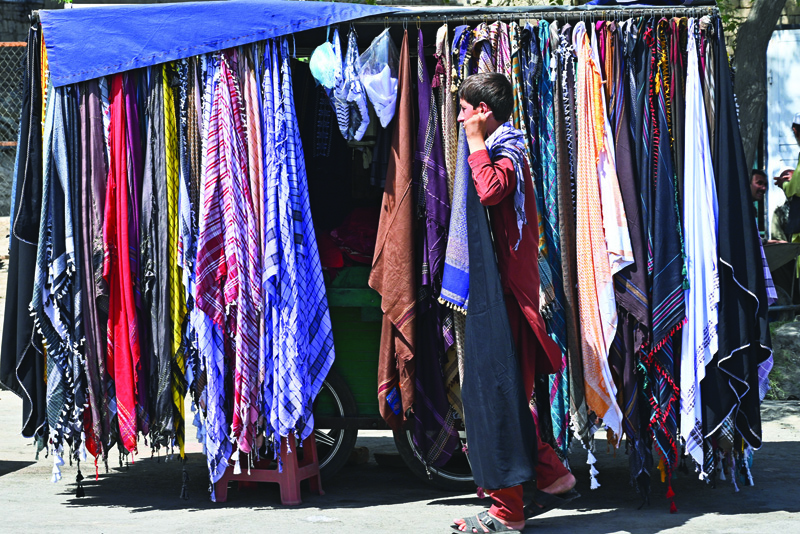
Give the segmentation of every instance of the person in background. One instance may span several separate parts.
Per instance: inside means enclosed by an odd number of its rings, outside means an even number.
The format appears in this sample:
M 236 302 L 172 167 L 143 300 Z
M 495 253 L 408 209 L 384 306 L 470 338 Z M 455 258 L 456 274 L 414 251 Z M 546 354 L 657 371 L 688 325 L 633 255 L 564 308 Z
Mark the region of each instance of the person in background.
M 783 172 L 779 177 L 775 179 L 775 185 L 781 186 L 788 200 L 796 196 L 800 197 L 800 154 L 798 154 L 798 164 L 791 175 L 792 176 L 785 176 Z M 796 142 L 800 147 L 800 112 L 794 116 L 793 122 L 791 128 Z
M 752 198 L 756 201 L 763 201 L 767 189 L 768 181 L 766 173 L 762 170 L 758 169 L 754 169 L 752 172 L 750 186 Z
M 770 226 L 770 242 L 785 242 L 789 241 L 784 230 L 785 225 L 788 220 L 789 201 L 776 208 L 773 213 Z M 774 183 L 779 186 L 791 180 L 794 168 L 785 168 L 780 172 L 778 176 L 774 178 Z

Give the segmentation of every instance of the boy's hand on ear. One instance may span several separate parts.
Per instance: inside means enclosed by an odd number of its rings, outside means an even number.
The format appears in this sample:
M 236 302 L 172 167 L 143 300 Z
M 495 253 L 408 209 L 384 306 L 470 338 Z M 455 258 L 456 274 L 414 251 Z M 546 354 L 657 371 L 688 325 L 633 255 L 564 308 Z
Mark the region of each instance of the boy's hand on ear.
M 476 151 L 485 149 L 485 143 L 487 128 L 487 121 L 492 115 L 492 111 L 488 110 L 485 112 L 477 112 L 464 122 L 464 127 L 471 153 Z

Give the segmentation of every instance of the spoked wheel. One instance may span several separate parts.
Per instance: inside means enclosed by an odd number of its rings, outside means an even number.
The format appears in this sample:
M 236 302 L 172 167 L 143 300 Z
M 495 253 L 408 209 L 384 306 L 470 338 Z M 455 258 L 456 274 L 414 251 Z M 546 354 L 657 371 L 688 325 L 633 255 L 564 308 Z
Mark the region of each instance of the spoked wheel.
M 410 429 L 394 433 L 395 444 L 401 457 L 415 475 L 422 480 L 431 485 L 440 489 L 457 492 L 467 492 L 474 491 L 475 487 L 471 470 L 466 454 L 460 448 L 455 452 L 445 465 L 440 467 L 426 466 L 423 461 L 421 453 L 415 444 Z
M 315 428 L 315 436 L 320 468 L 323 479 L 327 479 L 335 475 L 347 462 L 355 445 L 358 433 L 357 429 L 333 429 Z M 346 382 L 335 371 L 331 370 L 326 378 L 314 404 L 315 419 L 323 417 L 328 418 L 340 418 L 354 417 L 358 416 L 356 403 Z

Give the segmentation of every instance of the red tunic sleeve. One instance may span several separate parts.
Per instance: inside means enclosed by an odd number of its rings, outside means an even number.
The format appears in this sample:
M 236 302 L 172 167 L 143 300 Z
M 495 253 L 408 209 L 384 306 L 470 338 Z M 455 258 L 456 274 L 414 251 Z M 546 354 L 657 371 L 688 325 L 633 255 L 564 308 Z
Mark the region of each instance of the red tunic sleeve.
M 499 204 L 502 200 L 515 191 L 516 183 L 516 177 L 512 161 L 508 158 L 500 158 L 493 162 L 490 158 L 487 150 L 481 150 L 471 154 L 468 160 L 471 168 L 476 189 L 481 203 L 486 206 L 493 206 Z

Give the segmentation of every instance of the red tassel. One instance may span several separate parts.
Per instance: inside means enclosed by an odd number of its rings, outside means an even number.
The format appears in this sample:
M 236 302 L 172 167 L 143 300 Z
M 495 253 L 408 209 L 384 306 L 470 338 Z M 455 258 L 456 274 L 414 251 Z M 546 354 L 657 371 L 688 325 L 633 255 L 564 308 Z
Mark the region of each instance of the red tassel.
M 675 496 L 675 494 L 671 486 L 670 484 L 666 496 L 667 499 L 673 499 Z
M 677 508 L 673 500 L 670 505 L 670 513 L 673 514 L 677 513 Z

